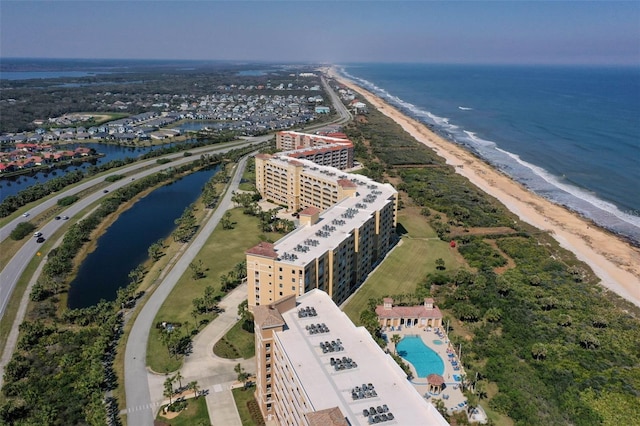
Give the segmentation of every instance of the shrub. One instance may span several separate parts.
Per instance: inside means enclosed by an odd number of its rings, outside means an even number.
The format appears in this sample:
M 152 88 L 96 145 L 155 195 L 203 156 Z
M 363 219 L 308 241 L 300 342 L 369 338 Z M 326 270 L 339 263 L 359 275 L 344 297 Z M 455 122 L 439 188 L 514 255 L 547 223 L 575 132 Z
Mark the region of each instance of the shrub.
M 20 222 L 14 229 L 10 234 L 10 238 L 13 240 L 18 241 L 22 239 L 26 236 L 31 234 L 35 228 L 35 226 L 29 222 Z
M 74 203 L 80 199 L 77 195 L 73 195 L 71 196 L 64 197 L 62 198 L 57 200 L 57 204 L 60 206 L 68 206 Z
M 122 175 L 115 174 L 113 175 L 107 176 L 105 179 L 106 182 L 114 182 L 122 179 L 125 177 Z

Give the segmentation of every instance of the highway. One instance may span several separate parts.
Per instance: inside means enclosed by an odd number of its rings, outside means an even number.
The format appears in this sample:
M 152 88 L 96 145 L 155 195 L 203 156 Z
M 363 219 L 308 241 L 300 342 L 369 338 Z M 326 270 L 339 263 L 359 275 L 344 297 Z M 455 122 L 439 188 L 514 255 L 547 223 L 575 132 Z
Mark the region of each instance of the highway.
M 0 319 L 4 316 L 8 302 L 17 282 L 28 264 L 41 248 L 42 244 L 37 243 L 35 238 L 25 237 L 29 238 L 4 267 L 0 273 Z M 172 158 L 173 162 L 162 165 L 157 165 L 158 158 L 151 160 L 133 164 L 122 169 L 114 170 L 113 174 L 135 173 L 138 169 L 149 167 L 149 168 L 130 176 L 137 179 L 156 173 L 164 169 L 197 160 L 197 155 L 205 153 L 222 153 L 239 147 L 264 142 L 273 136 L 263 136 L 232 145 L 227 145 L 223 148 L 216 145 L 190 150 L 195 155 L 188 157 L 184 157 L 182 152 L 178 154 L 172 154 L 164 158 Z M 130 183 L 130 179 L 121 179 L 82 198 L 61 213 L 60 216 L 67 216 L 71 218 L 75 216 L 93 203 L 109 195 L 102 190 L 106 189 L 110 192 Z M 83 183 L 61 193 L 56 197 L 47 200 L 30 210 L 31 216 L 36 216 L 56 205 L 57 199 L 76 194 L 100 184 L 104 183 L 105 175 Z M 55 234 L 58 229 L 64 225 L 66 221 L 52 219 L 38 230 L 47 238 Z M 19 223 L 26 220 L 21 215 L 0 229 L 0 237 L 3 241 Z

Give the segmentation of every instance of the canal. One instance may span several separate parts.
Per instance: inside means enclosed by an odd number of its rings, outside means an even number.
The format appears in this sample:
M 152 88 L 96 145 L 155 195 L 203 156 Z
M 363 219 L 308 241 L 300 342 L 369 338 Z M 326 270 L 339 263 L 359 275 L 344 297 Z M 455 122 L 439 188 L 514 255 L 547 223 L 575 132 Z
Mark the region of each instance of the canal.
M 97 241 L 97 247 L 83 262 L 75 279 L 71 282 L 68 297 L 68 307 L 73 308 L 81 308 L 95 305 L 102 299 L 109 301 L 115 300 L 118 289 L 129 284 L 129 272 L 147 259 L 149 246 L 160 239 L 166 238 L 175 228 L 174 220 L 181 216 L 185 208 L 198 198 L 204 185 L 218 170 L 219 165 L 210 169 L 193 173 L 173 183 L 164 186 L 154 191 L 135 203 L 133 207 L 121 214 L 118 218 Z

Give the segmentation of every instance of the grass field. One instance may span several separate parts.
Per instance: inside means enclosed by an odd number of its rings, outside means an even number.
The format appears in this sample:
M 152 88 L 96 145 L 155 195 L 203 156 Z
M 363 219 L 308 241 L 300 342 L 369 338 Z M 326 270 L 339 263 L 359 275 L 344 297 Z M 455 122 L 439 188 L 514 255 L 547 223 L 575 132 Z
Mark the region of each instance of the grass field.
M 252 416 L 247 404 L 253 401 L 254 411 L 254 415 L 256 416 L 260 415 L 258 406 L 254 398 L 254 388 L 250 388 L 246 389 L 242 388 L 234 388 L 232 391 L 238 412 L 243 426 L 252 426 L 265 425 L 264 421 L 256 422 Z
M 235 324 L 220 341 L 216 343 L 213 350 L 216 355 L 223 358 L 232 359 L 241 358 L 248 359 L 255 355 L 255 347 L 254 334 L 247 331 L 242 328 L 242 321 Z
M 221 224 L 216 228 L 205 245 L 195 258 L 194 262 L 201 260 L 206 269 L 206 277 L 198 280 L 193 279 L 189 270 L 180 279 L 155 318 L 154 324 L 163 321 L 184 324 L 188 322 L 193 327 L 194 319 L 191 315 L 193 308 L 192 300 L 203 296 L 206 286 L 212 286 L 216 294 L 223 296 L 219 277 L 223 274 L 227 274 L 238 263 L 245 259 L 245 250 L 259 243 L 262 238 L 274 240 L 280 238 L 281 234 L 259 234 L 257 218 L 245 215 L 238 209 L 231 209 L 231 220 L 235 223 L 234 230 L 223 230 Z M 154 328 L 151 332 L 149 340 L 147 354 L 147 364 L 153 371 L 162 372 L 169 372 L 177 370 L 181 366 L 181 361 L 174 358 L 169 358 L 167 351 L 159 340 L 159 334 Z M 199 322 L 207 317 L 203 315 L 198 318 Z
M 168 419 L 161 414 L 161 411 L 156 418 L 156 420 L 170 426 L 207 426 L 211 424 L 206 403 L 206 399 L 202 396 L 197 398 L 190 398 L 186 400 L 188 404 L 186 408 L 178 414 L 178 416 L 172 419 Z
M 435 233 L 428 223 L 426 219 L 419 214 L 419 209 L 411 207 L 399 211 L 398 219 L 399 229 L 404 229 L 400 244 L 396 247 L 369 277 L 343 308 L 343 310 L 355 324 L 359 325 L 359 318 L 361 311 L 365 309 L 369 299 L 389 296 L 395 294 L 414 292 L 418 283 L 422 281 L 428 273 L 436 272 L 435 259 L 442 258 L 445 262 L 445 267 L 449 270 L 456 270 L 464 262 L 455 249 L 450 248 L 449 244 L 437 238 Z

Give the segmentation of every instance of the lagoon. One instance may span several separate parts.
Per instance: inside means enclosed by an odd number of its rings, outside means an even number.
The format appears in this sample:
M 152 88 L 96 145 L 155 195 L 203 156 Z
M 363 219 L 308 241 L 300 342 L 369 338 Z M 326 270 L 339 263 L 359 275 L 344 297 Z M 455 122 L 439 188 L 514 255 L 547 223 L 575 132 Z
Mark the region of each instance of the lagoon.
M 186 207 L 199 198 L 203 185 L 218 171 L 219 165 L 207 170 L 193 173 L 173 183 L 164 186 L 154 191 L 140 200 L 118 218 L 97 241 L 97 248 L 87 256 L 80 267 L 77 275 L 70 285 L 68 303 L 69 308 L 83 308 L 97 304 L 102 299 L 109 301 L 115 300 L 117 290 L 129 284 L 128 273 L 148 258 L 148 247 L 155 242 L 168 236 L 176 226 L 174 220 L 180 216 Z

